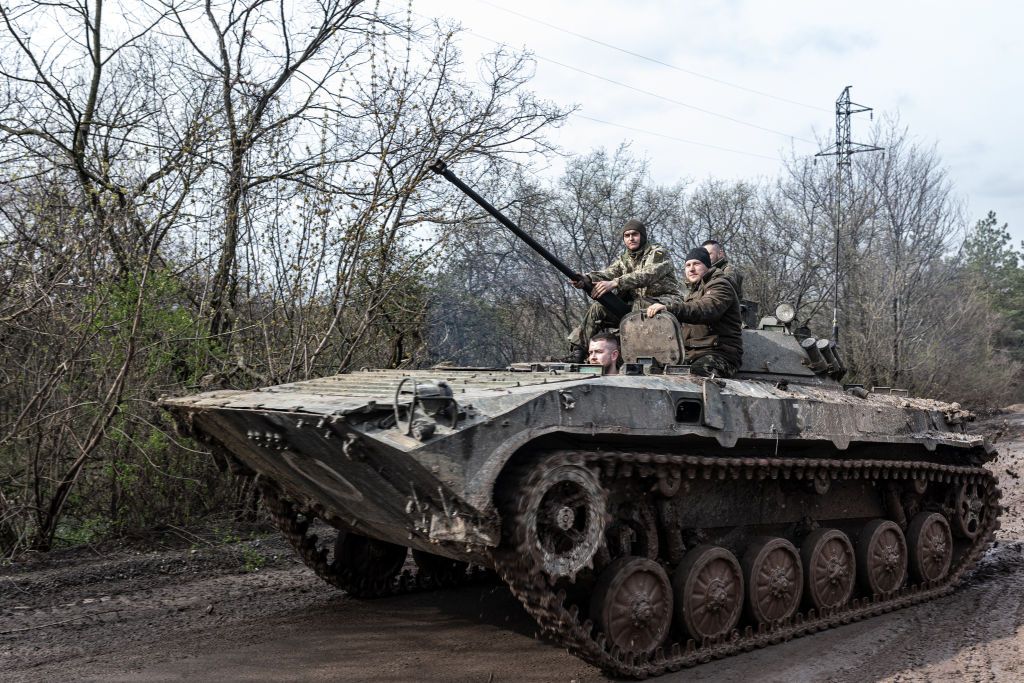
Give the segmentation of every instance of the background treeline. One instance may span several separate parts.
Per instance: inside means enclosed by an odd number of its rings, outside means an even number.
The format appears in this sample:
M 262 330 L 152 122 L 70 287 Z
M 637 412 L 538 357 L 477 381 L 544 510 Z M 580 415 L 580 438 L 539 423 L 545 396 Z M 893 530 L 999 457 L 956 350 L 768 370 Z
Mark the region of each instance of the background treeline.
M 897 120 L 879 122 L 872 140 L 886 152 L 854 157 L 853 183 L 843 189 L 839 285 L 841 345 L 851 372 L 847 381 L 908 388 L 914 393 L 960 401 L 980 408 L 1006 405 L 1021 398 L 1021 363 L 1024 359 L 1024 247 L 1014 248 L 1007 229 L 992 212 L 969 227 L 952 183 L 935 150 L 917 142 Z M 645 163 L 623 146 L 569 159 L 564 175 L 553 185 L 518 182 L 510 191 L 509 215 L 581 271 L 603 266 L 621 252 L 620 226 L 631 216 L 647 222 L 652 240 L 666 245 L 679 260 L 692 247 L 711 237 L 724 242 L 730 259 L 744 271 L 744 297 L 759 302 L 762 314 L 770 314 L 778 303 L 791 302 L 820 337 L 830 334 L 835 294 L 837 187 L 834 164 L 791 157 L 777 179 L 748 181 L 707 180 L 661 187 L 650 182 Z M 563 283 L 565 279 L 492 221 L 464 230 L 456 241 L 457 253 L 440 269 L 441 291 L 431 315 L 426 358 L 472 365 L 565 355 L 565 333 L 580 318 L 586 301 Z
M 621 248 L 617 228 L 630 216 L 647 221 L 655 239 L 680 254 L 709 236 L 720 238 L 746 273 L 745 294 L 767 309 L 788 300 L 821 332 L 830 326 L 836 217 L 834 166 L 793 157 L 775 180 L 655 183 L 627 145 L 567 159 L 565 173 L 554 183 L 536 179 L 530 166 L 553 153 L 543 134 L 570 112 L 529 94 L 530 61 L 501 49 L 479 64 L 463 64 L 455 30 L 358 2 L 304 0 L 291 3 L 154 0 L 147 2 L 5 3 L 0 7 L 0 442 L 0 551 L 5 554 L 195 522 L 216 511 L 250 514 L 255 496 L 248 483 L 218 472 L 209 458 L 178 438 L 155 403 L 163 395 L 292 381 L 365 367 L 423 367 L 439 362 L 491 365 L 566 353 L 565 336 L 586 304 L 560 277 L 425 168 L 437 156 L 570 263 L 585 269 L 607 264 Z M 1020 400 L 1024 295 L 1023 258 L 993 214 L 970 228 L 935 150 L 917 143 L 898 122 L 888 121 L 874 131 L 886 155 L 860 155 L 843 202 L 842 343 L 856 379 L 988 406 Z

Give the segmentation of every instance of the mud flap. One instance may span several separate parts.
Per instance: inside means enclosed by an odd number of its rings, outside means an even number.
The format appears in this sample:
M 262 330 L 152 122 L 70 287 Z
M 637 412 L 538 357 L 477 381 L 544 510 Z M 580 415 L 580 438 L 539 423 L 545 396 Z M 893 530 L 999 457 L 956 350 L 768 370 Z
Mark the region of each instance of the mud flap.
M 721 392 L 718 384 L 711 380 L 706 380 L 703 384 L 703 401 L 704 405 L 703 414 L 703 423 L 707 426 L 714 429 L 723 429 L 725 426 L 725 408 L 721 396 Z

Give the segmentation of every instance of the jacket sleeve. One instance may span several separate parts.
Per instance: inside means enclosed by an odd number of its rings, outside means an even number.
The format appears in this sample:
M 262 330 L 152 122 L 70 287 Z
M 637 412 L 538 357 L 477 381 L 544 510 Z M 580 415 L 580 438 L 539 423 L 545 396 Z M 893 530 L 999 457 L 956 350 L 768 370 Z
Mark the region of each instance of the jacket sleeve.
M 614 261 L 603 270 L 589 272 L 585 274 L 594 282 L 610 280 L 621 277 L 624 271 L 622 260 L 621 258 Z
M 628 291 L 640 288 L 649 287 L 674 274 L 674 267 L 667 251 L 660 247 L 653 248 L 650 255 L 639 269 L 619 277 L 619 290 Z
M 668 309 L 681 323 L 706 324 L 714 322 L 720 319 L 736 301 L 736 294 L 731 284 L 722 278 L 708 284 L 702 296 L 687 302 L 681 296 L 665 302 Z
M 743 274 L 741 270 L 730 262 L 723 271 L 726 278 L 730 280 L 738 294 L 743 291 Z

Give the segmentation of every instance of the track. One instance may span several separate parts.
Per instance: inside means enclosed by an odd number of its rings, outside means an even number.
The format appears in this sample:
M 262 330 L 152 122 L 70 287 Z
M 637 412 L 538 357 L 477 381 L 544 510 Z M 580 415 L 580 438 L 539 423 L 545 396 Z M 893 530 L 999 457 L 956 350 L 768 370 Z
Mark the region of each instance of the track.
M 876 481 L 917 479 L 950 484 L 970 483 L 980 485 L 986 509 L 984 525 L 969 548 L 955 559 L 945 578 L 938 582 L 910 585 L 891 595 L 855 599 L 842 608 L 817 613 L 811 609 L 770 627 L 747 628 L 708 642 L 674 642 L 646 656 L 619 650 L 568 602 L 565 591 L 556 591 L 548 577 L 528 560 L 532 550 L 522 541 L 505 552 L 494 552 L 495 567 L 547 637 L 608 674 L 634 678 L 647 678 L 770 645 L 938 598 L 951 592 L 967 570 L 976 563 L 997 530 L 1000 494 L 994 475 L 982 468 L 905 461 L 809 459 L 722 458 L 625 452 L 605 453 L 559 451 L 533 466 L 519 478 L 521 490 L 512 492 L 510 500 L 521 499 L 546 471 L 563 465 L 583 466 L 599 473 L 605 483 L 617 477 L 633 476 L 640 468 L 657 471 L 667 469 L 689 480 L 753 479 L 867 479 Z M 513 527 L 524 528 L 529 522 L 518 509 Z

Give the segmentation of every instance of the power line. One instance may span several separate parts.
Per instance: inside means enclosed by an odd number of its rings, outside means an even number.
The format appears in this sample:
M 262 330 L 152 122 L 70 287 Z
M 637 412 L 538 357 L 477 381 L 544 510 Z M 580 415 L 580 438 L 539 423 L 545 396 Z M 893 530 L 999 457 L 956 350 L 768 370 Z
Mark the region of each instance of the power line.
M 672 98 L 619 81 L 546 57 L 530 50 L 531 55 L 537 60 L 547 62 L 566 69 L 679 106 L 741 125 L 809 144 L 815 144 L 814 141 L 785 132 L 763 126 Z M 612 126 L 690 144 L 698 145 L 713 149 L 778 161 L 779 157 L 772 157 L 684 139 L 655 132 L 600 120 L 576 114 L 582 118 Z M 468 34 L 499 46 L 507 45 L 507 43 L 485 36 L 469 29 L 462 29 Z M 402 10 L 426 20 L 432 19 L 420 13 L 403 8 Z M 495 5 L 496 9 L 506 9 Z M 488 5 L 484 0 L 477 0 Z M 506 10 L 514 14 L 518 13 Z
M 609 78 L 585 70 L 532 52 L 532 56 L 540 61 L 544 61 L 581 74 L 664 101 L 738 124 L 810 144 L 814 144 L 814 141 L 781 131 L 756 124 L 668 97 Z M 504 45 L 502 42 L 467 29 L 466 33 L 498 45 Z
M 747 87 L 694 71 L 686 69 L 658 59 L 620 47 L 530 16 L 484 0 L 476 0 L 477 2 L 522 18 L 548 27 L 561 32 L 616 51 L 690 75 L 733 88 L 793 105 L 820 111 L 829 111 L 815 105 L 807 104 Z
M 581 114 L 577 112 L 572 116 L 598 123 L 635 132 L 693 145 L 695 145 L 727 152 L 775 161 L 781 161 L 780 157 L 775 157 L 723 147 L 711 144 L 685 139 L 648 130 L 611 122 Z

